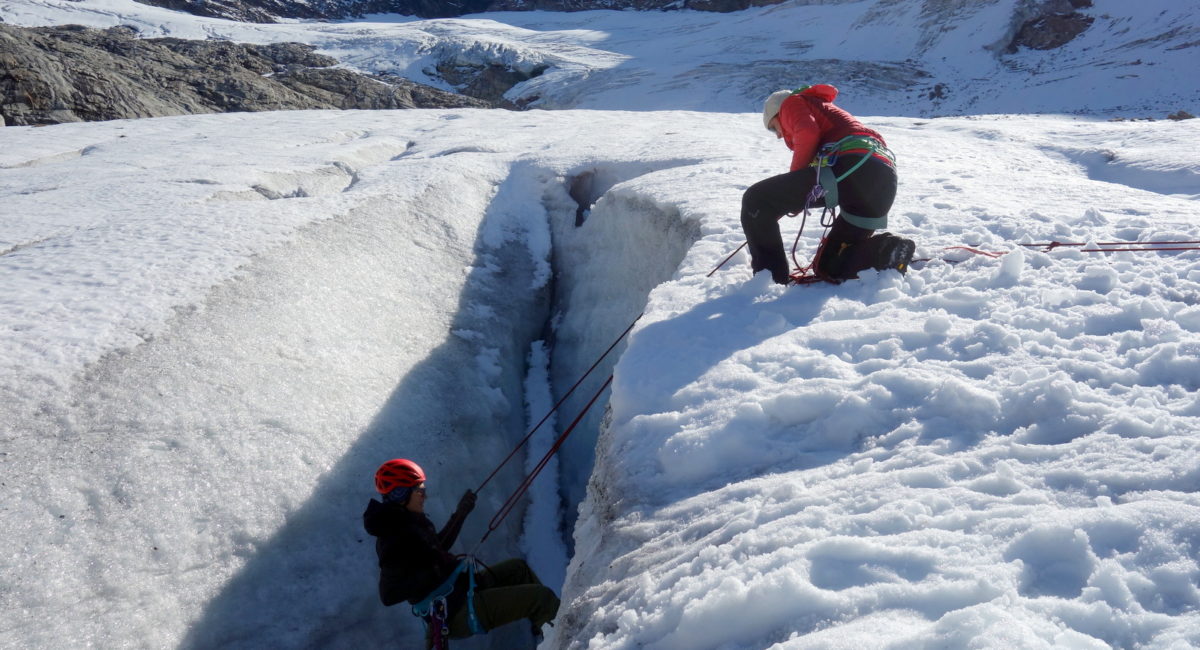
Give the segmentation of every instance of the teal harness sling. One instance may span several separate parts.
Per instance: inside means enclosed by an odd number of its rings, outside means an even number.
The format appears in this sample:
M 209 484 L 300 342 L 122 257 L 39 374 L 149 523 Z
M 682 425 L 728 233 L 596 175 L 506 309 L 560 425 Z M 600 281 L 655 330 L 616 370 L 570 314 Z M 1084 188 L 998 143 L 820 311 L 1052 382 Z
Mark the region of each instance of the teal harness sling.
M 466 595 L 466 603 L 469 627 L 472 635 L 485 634 L 487 630 L 483 627 L 476 613 L 474 600 L 476 560 L 469 556 L 463 558 L 445 581 L 436 588 L 424 599 L 412 606 L 413 615 L 423 619 L 430 630 L 434 648 L 439 650 L 445 647 L 445 643 L 449 636 L 449 631 L 447 599 L 454 590 L 457 579 L 465 571 L 468 576 L 468 587 Z
M 819 184 L 824 192 L 826 207 L 832 209 L 839 204 L 838 184 L 853 173 L 874 156 L 893 167 L 895 166 L 895 156 L 886 146 L 874 137 L 862 135 L 852 135 L 835 142 L 822 146 L 811 166 L 816 167 Z M 843 209 L 839 214 L 844 220 L 857 227 L 870 230 L 887 228 L 887 216 L 877 217 L 864 217 L 847 212 Z M 835 175 L 833 167 L 840 155 L 861 155 L 860 160 L 849 169 L 840 175 Z

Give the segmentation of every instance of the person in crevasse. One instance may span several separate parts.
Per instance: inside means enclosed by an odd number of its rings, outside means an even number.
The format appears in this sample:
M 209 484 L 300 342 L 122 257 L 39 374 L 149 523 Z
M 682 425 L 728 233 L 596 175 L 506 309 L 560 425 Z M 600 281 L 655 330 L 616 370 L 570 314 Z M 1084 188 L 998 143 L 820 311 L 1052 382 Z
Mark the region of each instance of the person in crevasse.
M 856 278 L 859 272 L 868 268 L 906 270 L 916 247 L 912 241 L 887 233 L 873 234 L 887 225 L 887 215 L 897 194 L 896 160 L 879 133 L 863 125 L 854 116 L 832 103 L 839 91 L 831 85 L 819 84 L 772 93 L 764 103 L 763 123 L 793 151 L 790 172 L 762 180 L 747 189 L 743 195 L 741 221 L 748 245 L 753 272 L 768 270 L 777 284 L 788 284 L 791 280 L 778 221 L 783 215 L 803 211 L 815 184 L 823 187 L 827 195 L 813 203 L 818 207 L 840 205 L 841 211 L 831 225 L 826 242 L 818 254 L 814 272 L 819 277 L 836 282 Z
M 374 483 L 383 500 L 371 499 L 363 515 L 364 528 L 375 538 L 380 570 L 379 593 L 382 604 L 389 606 L 405 601 L 417 606 L 442 599 L 443 611 L 438 622 L 429 614 L 422 617 L 428 622 L 427 648 L 433 648 L 435 637 L 455 639 L 490 630 L 510 622 L 528 619 L 536 642 L 541 640 L 543 626 L 555 619 L 560 601 L 551 589 L 543 585 L 523 559 L 509 559 L 474 573 L 474 592 L 470 595 L 470 578 L 467 571 L 458 571 L 461 560 L 449 552 L 476 500 L 476 494 L 468 489 L 444 527 L 439 532 L 424 511 L 426 495 L 426 474 L 419 465 L 408 459 L 393 459 L 384 463 L 376 472 Z M 443 635 L 436 635 L 433 626 L 437 624 Z

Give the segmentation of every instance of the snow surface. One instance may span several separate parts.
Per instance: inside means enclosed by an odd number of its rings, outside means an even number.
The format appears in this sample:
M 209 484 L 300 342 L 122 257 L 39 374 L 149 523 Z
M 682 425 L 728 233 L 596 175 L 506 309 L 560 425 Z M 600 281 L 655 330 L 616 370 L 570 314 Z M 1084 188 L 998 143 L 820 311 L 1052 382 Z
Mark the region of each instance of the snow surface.
M 753 113 L 648 111 L 695 92 L 713 99 L 740 81 L 717 74 L 677 90 L 599 85 L 589 102 L 621 96 L 640 110 L 319 112 L 214 115 L 0 130 L 0 482 L 5 551 L 0 557 L 0 647 L 420 647 L 420 627 L 403 609 L 378 605 L 374 551 L 358 523 L 379 461 L 411 456 L 431 471 L 430 509 L 439 521 L 642 311 L 631 335 L 556 417 L 559 432 L 613 371 L 611 399 L 590 414 L 561 457 L 562 497 L 548 471 L 531 502 L 477 550 L 488 563 L 526 550 L 543 579 L 563 584 L 564 607 L 547 643 L 554 648 L 1096 647 L 1182 648 L 1200 646 L 1200 251 L 1102 254 L 1018 247 L 1018 243 L 1200 240 L 1200 124 L 1039 115 L 982 115 L 924 120 L 914 103 L 868 118 L 900 156 L 901 190 L 890 221 L 928 259 L 907 274 L 869 272 L 858 282 L 783 289 L 750 274 L 744 252 L 711 277 L 707 274 L 742 241 L 737 212 L 745 187 L 786 167 L 789 157 Z M 231 34 L 348 43 L 369 50 L 384 29 L 440 30 L 465 42 L 496 30 L 533 30 L 554 45 L 637 40 L 638 13 L 521 14 L 450 21 L 239 26 L 111 0 L 75 2 L 0 3 L 5 22 L 135 22 L 178 35 Z M 850 12 L 854 3 L 755 10 L 724 17 L 678 12 L 670 24 L 760 34 L 784 11 Z M 509 466 L 484 491 L 458 546 L 471 551 L 522 472 Z M 1030 94 L 1031 109 L 1091 105 L 1079 78 L 1107 69 L 1100 64 Z M 1094 14 L 1129 12 L 1137 24 L 1188 18 L 1195 8 L 1098 2 Z M 550 520 L 579 506 L 570 565 Z M 514 628 L 458 647 L 521 647 L 525 630 Z M 639 66 L 672 74 L 673 58 L 649 49 L 627 54 Z M 1147 99 L 1158 112 L 1180 109 L 1164 85 Z M 572 188 L 594 203 L 578 227 Z M 810 220 L 799 255 L 809 254 L 821 230 Z M 1174 53 L 1154 61 L 1185 79 Z M 947 247 L 1009 252 L 998 260 Z M 551 437 L 545 431 L 530 454 L 535 461 Z
M 1122 164 L 1142 170 L 1200 132 L 1191 125 L 1117 125 L 1046 118 L 1008 117 L 928 121 L 875 119 L 898 153 L 903 182 L 892 229 L 912 234 L 930 262 L 909 274 L 875 273 L 846 285 L 782 289 L 739 268 L 704 278 L 720 253 L 712 238 L 701 240 L 684 261 L 677 280 L 658 288 L 616 371 L 610 426 L 601 439 L 566 593 L 575 597 L 561 631 L 569 647 L 621 648 L 996 647 L 1191 647 L 1200 642 L 1199 547 L 1200 327 L 1200 254 L 1043 252 L 1015 247 L 1019 241 L 1197 240 L 1196 195 L 1161 195 L 1120 183 L 1117 169 L 1102 182 L 1081 162 L 1127 138 L 1158 140 L 1158 152 L 1121 150 Z M 1009 253 L 999 260 L 974 255 L 955 265 L 941 260 L 941 247 L 963 244 Z M 1163 172 L 1191 170 L 1190 190 L 1199 188 L 1195 158 Z

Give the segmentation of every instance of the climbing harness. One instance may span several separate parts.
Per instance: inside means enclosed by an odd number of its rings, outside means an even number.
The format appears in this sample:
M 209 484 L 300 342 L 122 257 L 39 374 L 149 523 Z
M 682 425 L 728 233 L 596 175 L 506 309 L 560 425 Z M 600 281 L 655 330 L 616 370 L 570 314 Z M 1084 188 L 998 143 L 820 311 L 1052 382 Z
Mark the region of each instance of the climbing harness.
M 815 168 L 817 179 L 806 198 L 804 207 L 800 212 L 786 215 L 792 217 L 803 213 L 801 225 L 793 244 L 791 256 L 795 269 L 790 275 L 791 284 L 811 284 L 820 282 L 841 283 L 820 271 L 820 259 L 827 243 L 829 230 L 838 216 L 839 197 L 838 184 L 855 172 L 874 156 L 894 168 L 896 158 L 889 149 L 874 137 L 862 135 L 851 135 L 836 142 L 824 144 L 809 166 Z M 801 265 L 795 256 L 810 209 L 824 197 L 824 207 L 820 216 L 820 223 L 825 229 L 821 237 L 812 261 L 807 265 Z M 887 227 L 887 217 L 864 217 L 852 214 L 842 209 L 839 216 L 852 225 L 869 230 L 877 230 Z M 833 169 L 840 155 L 859 155 L 860 159 L 849 169 L 837 176 Z
M 818 184 L 822 189 L 828 211 L 839 205 L 838 184 L 856 171 L 873 157 L 882 161 L 892 167 L 895 167 L 895 156 L 883 143 L 871 136 L 859 135 L 851 135 L 836 142 L 823 145 L 810 165 L 816 168 Z M 887 227 L 887 217 L 865 217 L 846 212 L 843 208 L 839 214 L 843 219 L 852 225 L 869 230 L 879 230 Z M 860 159 L 848 170 L 840 175 L 835 176 L 833 168 L 841 155 L 859 155 Z
M 816 181 L 806 198 L 804 206 L 799 212 L 786 214 L 790 217 L 804 215 L 791 252 L 791 257 L 796 269 L 790 274 L 791 284 L 809 284 L 821 282 L 840 283 L 836 279 L 826 276 L 819 271 L 820 258 L 827 240 L 828 231 L 839 214 L 837 210 L 839 203 L 838 184 L 860 168 L 872 157 L 879 159 L 891 166 L 895 167 L 895 155 L 881 142 L 874 137 L 863 135 L 852 135 L 835 142 L 826 144 L 821 147 L 809 167 L 815 168 Z M 825 204 L 820 217 L 820 223 L 825 229 L 820 239 L 812 261 L 807 265 L 800 264 L 796 258 L 796 251 L 810 211 L 822 197 Z M 877 230 L 887 227 L 887 217 L 863 217 L 841 210 L 840 216 L 850 224 L 869 230 Z M 861 155 L 860 159 L 850 169 L 839 175 L 834 174 L 833 167 L 840 155 Z M 745 241 L 705 276 L 711 277 L 749 243 Z
M 534 481 L 561 447 L 613 380 L 611 373 L 573 421 L 556 440 L 532 471 L 527 474 L 518 487 L 509 497 L 489 522 L 487 530 L 470 554 L 464 555 L 450 575 L 424 599 L 413 606 L 413 614 L 425 622 L 434 650 L 446 650 L 450 633 L 448 599 L 453 592 L 460 576 L 465 572 L 468 577 L 465 599 L 469 627 L 472 635 L 486 634 L 486 630 L 477 616 L 474 599 L 476 584 L 475 577 L 478 561 L 474 554 L 517 505 Z M 482 490 L 500 470 L 582 383 L 629 333 L 643 314 L 639 314 L 621 334 L 520 442 L 474 492 Z
M 427 597 L 411 607 L 413 614 L 424 621 L 433 642 L 433 650 L 446 650 L 450 633 L 449 624 L 448 598 L 453 591 L 460 575 L 466 571 L 468 578 L 468 585 L 465 602 L 467 607 L 468 624 L 472 635 L 486 634 L 486 630 L 478 619 L 474 603 L 476 559 L 469 555 L 463 557 L 447 579 L 430 593 Z

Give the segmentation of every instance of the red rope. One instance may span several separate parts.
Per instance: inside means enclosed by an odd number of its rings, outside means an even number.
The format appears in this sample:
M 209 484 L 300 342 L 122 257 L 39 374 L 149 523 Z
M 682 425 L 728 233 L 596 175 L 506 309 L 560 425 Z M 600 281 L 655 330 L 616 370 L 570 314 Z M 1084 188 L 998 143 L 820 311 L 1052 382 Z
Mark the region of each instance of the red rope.
M 962 250 L 976 254 L 993 258 L 997 258 L 1007 253 L 1009 251 L 999 251 L 993 252 L 985 251 L 965 246 L 953 246 L 942 249 L 945 250 Z
M 1193 245 L 1200 244 L 1200 241 L 1169 241 L 1137 242 L 1123 241 L 1121 242 L 1104 242 L 1094 243 L 1098 246 L 1126 246 L 1133 245 L 1144 246 L 1167 245 Z M 1088 243 L 1072 242 L 1064 242 L 1050 241 L 1052 242 L 1030 243 L 1018 244 L 1024 247 L 1039 247 L 1044 248 L 1048 251 L 1058 247 L 1080 247 L 1089 245 Z M 1165 249 L 1168 250 L 1192 250 L 1192 248 L 1185 249 Z M 1098 249 L 1091 249 L 1086 252 L 1096 252 Z
M 1146 242 L 1127 242 L 1105 242 L 1095 243 L 1096 246 L 1106 246 L 1110 248 L 1081 248 L 1079 252 L 1092 253 L 1175 251 L 1200 250 L 1200 246 L 1184 246 L 1188 244 L 1196 244 L 1200 245 L 1200 241 L 1168 241 Z M 1059 247 L 1080 247 L 1090 245 L 1086 243 L 1068 242 L 1045 242 L 1043 243 L 1028 243 L 1019 245 L 1025 247 L 1040 247 L 1044 248 L 1043 252 L 1048 252 Z M 1009 251 L 985 251 L 965 246 L 950 246 L 942 250 L 960 250 L 997 259 Z M 928 258 L 912 261 L 917 262 L 927 262 L 932 260 Z M 1118 246 L 1126 246 L 1123 248 L 1114 248 Z
M 793 247 L 792 255 L 793 261 L 796 265 L 796 269 L 790 275 L 790 279 L 792 284 L 802 285 L 807 284 L 813 284 L 821 282 L 833 282 L 818 271 L 819 267 L 820 259 L 825 248 L 827 237 L 823 235 L 818 245 L 817 250 L 810 264 L 806 266 L 802 266 L 796 261 L 795 256 L 796 245 L 800 239 L 798 233 L 796 243 Z
M 634 320 L 595 362 L 526 435 L 512 450 L 509 454 L 480 485 L 474 492 L 479 493 L 514 456 L 528 441 L 532 436 L 558 409 L 604 359 L 629 333 L 644 313 L 637 316 Z
M 1193 246 L 1189 247 L 1157 247 L 1135 248 L 1115 248 L 1093 249 L 1080 249 L 1080 252 L 1086 252 L 1090 253 L 1099 252 L 1105 253 L 1114 252 L 1143 252 L 1166 251 L 1200 250 L 1200 246 Z
M 812 260 L 807 266 L 800 264 L 796 257 L 799 242 L 805 228 L 808 214 L 807 209 L 802 212 L 802 220 L 791 250 L 791 258 L 795 268 L 789 275 L 791 284 L 802 285 L 826 282 L 837 283 L 819 272 L 820 259 L 825 248 L 830 225 L 825 225 L 824 217 L 830 211 L 826 210 L 822 212 L 822 225 L 826 226 L 818 244 L 816 252 Z
M 489 522 L 488 529 L 481 539 L 479 544 L 480 546 L 511 512 L 516 506 L 521 497 L 527 492 L 532 483 L 556 453 L 568 437 L 605 390 L 612 383 L 613 377 L 611 374 L 570 425 L 559 437 L 545 454 L 538 464 L 526 477 Z
M 744 242 L 711 271 L 705 277 L 711 277 L 715 272 L 719 270 L 740 251 L 748 244 L 748 241 L 744 241 Z
M 1079 252 L 1094 253 L 1174 251 L 1200 250 L 1200 239 L 1195 241 L 1109 242 L 1098 242 L 1093 245 L 1112 248 L 1081 248 Z M 790 275 L 792 284 L 811 284 L 829 280 L 816 271 L 827 237 L 823 235 L 811 263 L 805 267 L 796 260 L 796 251 L 806 223 L 803 219 L 792 248 L 791 255 L 795 268 Z M 1078 242 L 1050 242 L 1017 244 L 1029 248 L 1042 248 L 1044 253 L 1060 247 L 1083 247 L 1091 244 Z M 942 250 L 960 250 L 997 259 L 1009 251 L 985 251 L 966 246 L 950 246 Z M 748 243 L 744 242 L 705 277 L 710 277 L 721 268 Z M 912 262 L 928 262 L 932 259 L 916 259 Z M 804 212 L 805 220 L 808 214 Z

